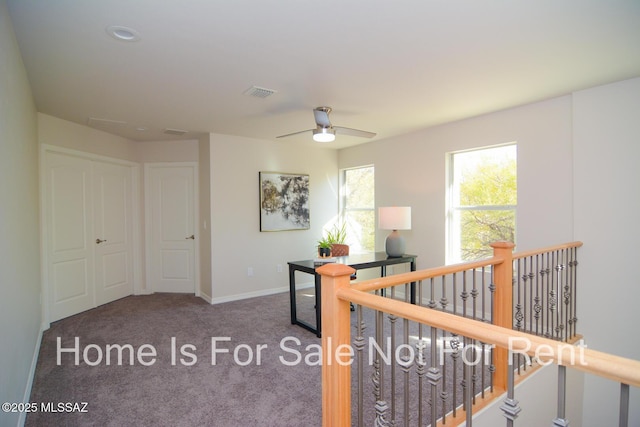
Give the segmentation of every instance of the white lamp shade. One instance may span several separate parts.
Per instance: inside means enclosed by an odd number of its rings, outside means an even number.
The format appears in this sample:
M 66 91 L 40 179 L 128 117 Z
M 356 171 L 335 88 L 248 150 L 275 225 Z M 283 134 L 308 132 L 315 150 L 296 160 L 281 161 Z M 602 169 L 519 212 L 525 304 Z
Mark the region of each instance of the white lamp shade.
M 411 207 L 380 207 L 378 213 L 378 226 L 380 229 L 393 230 L 407 230 L 411 229 Z

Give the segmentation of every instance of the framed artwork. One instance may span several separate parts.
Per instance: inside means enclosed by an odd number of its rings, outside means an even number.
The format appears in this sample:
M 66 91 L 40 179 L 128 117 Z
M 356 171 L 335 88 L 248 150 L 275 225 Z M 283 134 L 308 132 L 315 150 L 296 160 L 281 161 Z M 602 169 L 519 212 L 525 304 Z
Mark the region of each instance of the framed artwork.
M 260 231 L 276 231 L 310 229 L 309 201 L 309 174 L 284 173 L 278 172 L 259 172 L 260 210 Z

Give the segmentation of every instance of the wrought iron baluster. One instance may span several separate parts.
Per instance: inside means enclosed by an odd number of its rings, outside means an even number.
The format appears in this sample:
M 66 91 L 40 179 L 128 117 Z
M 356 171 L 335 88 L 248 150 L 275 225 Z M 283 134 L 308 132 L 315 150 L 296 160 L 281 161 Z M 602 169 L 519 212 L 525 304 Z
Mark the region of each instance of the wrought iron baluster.
M 361 427 L 364 425 L 363 416 L 364 405 L 363 401 L 364 389 L 363 379 L 364 371 L 364 357 L 363 350 L 365 346 L 364 330 L 366 326 L 363 320 L 362 311 L 362 305 L 357 305 L 356 309 L 357 325 L 356 329 L 357 331 L 356 336 L 354 339 L 354 348 L 356 352 L 357 368 L 357 425 Z
M 517 301 L 515 307 L 515 314 L 514 312 L 515 323 L 514 328 L 519 331 L 522 329 L 522 318 L 523 320 L 521 297 L 521 284 L 520 279 L 526 280 L 526 276 L 521 275 L 521 258 L 516 261 L 517 266 L 516 285 L 516 293 Z
M 462 301 L 462 313 L 463 317 L 467 317 L 467 300 L 469 296 L 469 294 L 467 291 L 467 272 L 466 270 L 462 272 L 463 285 L 463 289 L 461 295 L 460 294 Z
M 555 334 L 554 338 L 558 339 L 562 339 L 562 330 L 564 326 L 562 323 L 562 306 L 561 302 L 563 299 L 562 294 L 563 290 L 562 281 L 562 271 L 564 270 L 564 266 L 562 258 L 562 251 L 555 251 L 556 257 L 556 262 L 555 266 L 556 274 L 556 301 L 555 308 L 556 326 L 554 330 Z
M 456 315 L 457 313 L 457 273 L 453 273 L 452 275 L 453 279 L 453 288 L 452 292 L 453 306 L 453 314 Z
M 514 397 L 514 370 L 512 364 L 515 355 L 512 355 L 511 362 L 508 367 L 507 388 L 507 396 L 504 401 L 503 405 L 500 406 L 500 408 L 503 412 L 503 414 L 507 420 L 506 427 L 513 427 L 515 419 L 517 418 L 519 413 L 521 409 L 518 404 L 519 403 Z
M 536 267 L 534 271 L 541 273 L 536 275 L 535 293 L 535 297 L 533 298 L 534 304 L 533 308 L 535 320 L 535 334 L 540 336 L 540 316 L 541 312 L 540 287 L 540 278 L 542 274 L 540 263 L 540 254 L 536 254 Z
M 515 322 L 514 329 L 521 330 L 522 312 L 520 285 L 521 273 L 521 258 L 513 261 L 517 266 L 515 269 L 516 273 L 514 278 L 511 279 L 516 285 L 516 289 L 515 293 L 517 297 L 515 306 L 514 317 Z M 519 376 L 521 372 L 521 355 L 522 354 L 518 353 L 517 358 L 517 369 Z
M 490 294 L 490 323 L 494 325 L 494 319 L 495 291 L 496 289 L 494 275 L 494 268 L 492 268 L 490 272 L 490 282 L 489 286 Z M 493 392 L 494 390 L 494 373 L 496 368 L 494 362 L 495 361 L 494 354 L 494 349 L 495 348 L 491 347 L 490 352 L 490 364 L 489 368 L 490 374 L 490 391 Z
M 629 394 L 630 392 L 628 384 L 620 383 L 620 398 L 619 421 L 619 427 L 628 427 L 629 413 Z
M 423 426 L 423 383 L 426 372 L 426 364 L 424 352 L 425 346 L 423 332 L 424 325 L 422 323 L 418 323 L 418 340 L 416 344 L 416 371 L 418 378 L 418 391 L 417 395 L 418 403 L 418 425 Z M 422 281 L 419 281 L 417 285 L 418 301 L 422 304 L 423 285 Z
M 564 319 L 563 323 L 564 327 L 563 331 L 564 333 L 564 340 L 568 342 L 569 336 L 570 318 L 571 296 L 570 282 L 569 251 L 568 249 L 564 249 L 564 257 L 566 265 L 564 272 L 565 279 L 564 280 L 564 290 L 563 299 L 564 305 L 563 309 L 564 313 Z
M 440 395 L 442 406 L 441 416 L 443 425 L 446 421 L 447 409 L 447 404 L 449 396 L 447 377 L 447 357 L 442 357 L 442 360 L 438 362 L 440 362 L 442 375 L 441 390 Z M 442 330 L 442 346 L 444 347 L 446 344 L 446 331 Z
M 555 279 L 555 275 L 550 274 L 550 287 L 548 303 L 549 317 L 549 338 L 553 338 L 555 329 L 555 314 L 556 310 L 557 298 L 555 289 L 556 283 Z M 551 264 L 555 269 L 556 261 L 556 256 L 554 251 L 551 255 Z
M 547 253 L 542 255 L 545 259 L 544 265 L 544 269 L 539 273 L 543 276 L 542 293 L 542 298 L 543 302 L 542 307 L 542 322 L 544 326 L 544 336 L 549 339 L 551 336 L 550 330 L 551 326 L 551 318 L 549 309 L 551 304 L 550 298 L 551 294 L 551 287 L 550 283 L 551 279 L 550 270 L 550 262 L 551 254 Z
M 437 393 L 438 385 L 442 379 L 442 375 L 437 363 L 438 363 L 437 356 L 437 343 L 438 329 L 431 327 L 430 332 L 431 345 L 430 350 L 430 367 L 427 373 L 427 379 L 431 387 L 431 396 L 430 400 L 431 408 L 431 425 L 436 427 L 437 417 Z
M 457 399 L 458 377 L 458 359 L 460 355 L 460 340 L 457 334 L 451 333 L 450 345 L 452 349 L 451 357 L 453 361 L 452 378 L 452 412 L 454 418 L 457 414 Z
M 428 307 L 432 309 L 434 309 L 438 306 L 434 298 L 435 296 L 435 282 L 434 277 L 430 278 L 430 298 L 428 303 Z
M 484 265 L 481 269 L 481 278 L 480 291 L 481 301 L 482 321 L 487 323 L 486 314 L 486 292 L 485 269 Z M 481 394 L 483 399 L 485 396 L 485 390 L 487 386 L 486 381 L 485 371 L 486 363 L 486 358 L 485 343 L 481 342 L 482 352 L 482 358 L 481 381 Z
M 446 289 L 446 284 L 445 275 L 441 276 L 442 295 L 440 299 L 441 310 L 446 312 L 446 308 L 448 304 L 448 301 L 446 297 L 447 294 Z
M 574 337 L 576 334 L 577 312 L 577 268 L 578 264 L 577 257 L 577 248 L 572 248 L 572 254 L 573 252 L 572 261 L 572 272 L 573 270 L 572 279 L 572 293 L 573 297 L 572 302 L 571 331 L 571 337 Z
M 403 321 L 403 340 L 404 344 L 401 368 L 403 372 L 404 386 L 403 394 L 404 402 L 404 425 L 408 427 L 410 419 L 409 402 L 410 404 L 410 372 L 413 365 L 413 360 L 410 356 L 409 335 L 409 320 L 405 318 Z M 408 283 L 405 286 L 405 302 L 409 302 L 409 296 Z
M 463 399 L 465 407 L 466 413 L 466 426 L 471 427 L 472 425 L 472 418 L 473 410 L 472 405 L 474 404 L 475 388 L 474 390 L 475 381 L 472 380 L 470 384 L 467 385 Z M 471 377 L 472 366 L 468 363 L 464 363 L 464 376 L 467 380 Z M 475 365 L 474 363 L 473 369 L 475 369 Z
M 394 356 L 392 359 L 390 366 L 390 385 L 391 407 L 390 420 L 393 426 L 395 425 L 396 415 L 396 361 Z M 390 335 L 391 339 L 390 344 L 390 350 L 391 354 L 395 354 L 396 342 L 396 326 L 397 316 L 390 314 L 387 316 L 390 323 Z M 395 286 L 391 288 L 391 299 L 395 299 Z
M 374 425 L 377 427 L 385 427 L 390 425 L 387 417 L 389 408 L 387 403 L 384 399 L 384 370 L 381 364 L 381 356 L 377 351 L 374 361 L 374 371 L 372 375 L 373 391 L 376 402 L 374 409 L 375 409 L 375 418 Z M 375 334 L 378 345 L 383 342 L 384 318 L 384 313 L 381 311 L 375 311 L 376 323 L 376 329 Z M 379 290 L 375 290 L 376 295 L 380 294 Z M 381 347 L 385 347 L 383 343 Z
M 534 328 L 533 329 L 534 303 L 534 278 L 537 278 L 535 272 L 533 257 L 529 257 L 529 267 L 527 275 L 529 280 L 528 282 L 529 292 L 528 302 L 527 302 L 529 322 L 527 329 L 528 332 L 533 332 Z

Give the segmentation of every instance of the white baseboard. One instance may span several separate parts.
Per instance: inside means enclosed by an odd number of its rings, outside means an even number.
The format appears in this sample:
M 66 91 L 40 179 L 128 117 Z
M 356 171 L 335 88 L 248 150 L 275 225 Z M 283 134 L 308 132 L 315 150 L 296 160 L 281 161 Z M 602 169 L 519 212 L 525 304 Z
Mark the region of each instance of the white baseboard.
M 23 398 L 23 403 L 27 404 L 30 402 L 30 398 L 38 360 L 42 339 L 43 334 L 45 330 L 49 328 L 47 323 L 45 329 L 45 324 L 43 323 L 40 328 L 37 339 L 34 351 L 27 381 Z M 18 422 L 18 426 L 24 426 L 26 420 L 26 416 L 27 412 L 23 410 L 20 414 Z
M 213 304 L 211 296 L 204 292 L 200 291 L 200 293 L 199 297 L 203 299 L 210 304 Z
M 264 290 L 245 293 L 239 294 L 223 297 L 213 298 L 209 297 L 210 299 L 210 304 L 216 304 L 235 301 L 251 298 L 270 295 L 289 291 L 289 287 L 287 286 L 285 287 L 275 288 Z

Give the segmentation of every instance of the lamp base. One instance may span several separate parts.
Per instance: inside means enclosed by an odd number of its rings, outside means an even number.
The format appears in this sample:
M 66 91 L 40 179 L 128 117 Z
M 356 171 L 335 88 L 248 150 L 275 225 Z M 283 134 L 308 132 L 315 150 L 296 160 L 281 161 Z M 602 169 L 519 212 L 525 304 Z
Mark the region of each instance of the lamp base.
M 385 243 L 385 251 L 389 257 L 400 257 L 404 255 L 406 246 L 404 238 L 399 234 L 397 230 L 393 230 L 387 237 Z

